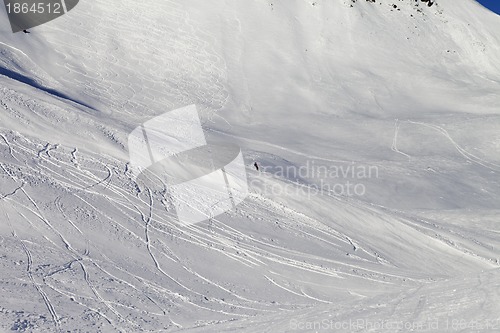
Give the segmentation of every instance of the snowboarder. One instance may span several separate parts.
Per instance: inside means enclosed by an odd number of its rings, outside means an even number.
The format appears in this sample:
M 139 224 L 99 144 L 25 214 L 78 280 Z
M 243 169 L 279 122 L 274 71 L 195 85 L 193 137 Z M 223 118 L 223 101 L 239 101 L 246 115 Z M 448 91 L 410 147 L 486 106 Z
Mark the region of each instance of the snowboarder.
M 27 30 L 25 29 L 24 28 L 23 33 L 27 34 L 31 33 Z
M 256 161 L 254 164 L 255 169 L 258 171 L 259 171 L 259 167 Z

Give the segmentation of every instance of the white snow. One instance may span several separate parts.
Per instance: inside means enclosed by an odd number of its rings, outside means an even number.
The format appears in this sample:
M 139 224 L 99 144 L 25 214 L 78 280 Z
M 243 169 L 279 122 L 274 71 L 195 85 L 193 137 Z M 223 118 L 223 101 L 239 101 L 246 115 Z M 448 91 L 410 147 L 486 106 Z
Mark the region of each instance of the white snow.
M 0 330 L 27 332 L 286 332 L 301 331 L 322 332 L 500 332 L 500 17 L 471 0 L 438 0 L 431 8 L 419 1 L 379 0 L 375 2 L 346 0 L 120 1 L 81 1 L 69 14 L 31 30 L 31 34 L 12 34 L 5 11 L 0 9 Z M 140 125 L 165 112 L 196 104 L 208 144 L 237 144 L 245 157 L 250 193 L 245 201 L 223 215 L 195 225 L 179 225 L 173 203 L 190 204 L 189 197 L 174 196 L 163 186 L 136 181 L 129 158 L 128 135 Z

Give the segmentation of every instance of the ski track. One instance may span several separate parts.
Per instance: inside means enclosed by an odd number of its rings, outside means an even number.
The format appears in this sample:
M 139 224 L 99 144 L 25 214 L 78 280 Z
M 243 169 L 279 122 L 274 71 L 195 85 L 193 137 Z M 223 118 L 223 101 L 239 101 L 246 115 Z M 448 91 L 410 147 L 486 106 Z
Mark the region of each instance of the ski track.
M 147 311 L 148 316 L 165 317 L 172 326 L 183 327 L 167 313 L 163 305 L 145 293 L 146 289 L 162 294 L 170 295 L 180 307 L 187 305 L 195 309 L 227 316 L 231 318 L 240 317 L 245 318 L 249 315 L 235 312 L 274 313 L 280 310 L 262 302 L 237 293 L 208 278 L 186 265 L 180 265 L 189 275 L 202 280 L 234 298 L 238 302 L 215 299 L 208 299 L 212 306 L 205 306 L 193 301 L 192 297 L 204 297 L 204 294 L 180 282 L 165 271 L 155 253 L 173 262 L 180 264 L 180 259 L 173 251 L 165 252 L 165 247 L 159 239 L 154 245 L 152 236 L 160 238 L 176 234 L 175 239 L 223 256 L 244 266 L 265 268 L 269 272 L 263 276 L 269 283 L 295 296 L 310 301 L 304 307 L 320 303 L 328 304 L 332 301 L 305 292 L 301 286 L 291 290 L 268 275 L 274 273 L 265 267 L 278 265 L 335 278 L 342 276 L 359 278 L 377 283 L 390 284 L 382 278 L 392 274 L 364 267 L 365 258 L 358 258 L 359 265 L 312 256 L 260 240 L 237 229 L 218 218 L 212 218 L 208 228 L 197 226 L 180 227 L 176 222 L 160 212 L 168 213 L 166 202 L 157 198 L 151 189 L 146 188 L 135 199 L 121 186 L 115 184 L 121 176 L 114 177 L 113 168 L 100 161 L 91 159 L 93 167 L 88 168 L 84 155 L 79 156 L 79 164 L 75 163 L 75 150 L 68 151 L 68 159 L 59 159 L 61 152 L 55 155 L 57 145 L 45 145 L 42 151 L 29 148 L 29 143 L 20 145 L 4 136 L 3 140 L 9 147 L 9 155 L 13 163 L 21 163 L 19 158 L 22 154 L 39 156 L 42 162 L 23 166 L 35 174 L 50 175 L 62 187 L 69 189 L 69 195 L 99 214 L 109 223 L 117 226 L 143 244 L 157 270 L 170 281 L 168 285 L 180 287 L 183 295 L 150 279 L 129 272 L 110 260 L 101 262 L 90 257 L 91 238 L 86 241 L 87 247 L 82 252 L 74 249 L 62 230 L 56 227 L 44 214 L 44 210 L 30 193 L 28 183 L 22 182 L 9 169 L 8 164 L 1 163 L 1 170 L 19 185 L 8 194 L 4 194 L 2 199 L 14 204 L 21 217 L 42 234 L 47 232 L 22 212 L 24 210 L 38 219 L 62 243 L 61 248 L 51 236 L 45 238 L 56 248 L 67 251 L 71 258 L 68 264 L 46 275 L 43 280 L 44 285 L 60 295 L 72 298 L 74 303 L 97 314 L 115 330 L 120 331 L 127 327 L 139 329 L 138 323 L 122 315 L 117 307 L 135 311 L 140 311 L 116 302 L 106 300 L 93 282 L 85 262 L 95 267 L 104 275 L 112 278 L 142 295 L 157 308 L 158 312 Z M 289 217 L 280 223 L 279 227 L 340 249 L 350 245 L 353 252 L 364 252 L 374 259 L 377 255 L 364 250 L 362 242 L 323 223 L 259 195 L 251 194 L 252 200 L 262 201 L 269 214 L 284 214 Z M 90 298 L 62 290 L 49 280 L 57 279 L 58 275 L 73 269 L 74 262 L 79 264 L 85 282 L 95 297 Z M 140 235 L 84 198 L 88 195 L 108 201 L 124 217 L 119 219 L 143 226 L 144 235 Z M 28 274 L 34 286 L 42 298 L 52 318 L 57 331 L 61 328 L 56 308 L 31 273 L 32 256 L 24 242 L 20 241 L 28 259 Z M 85 238 L 86 233 L 77 222 L 68 217 L 62 203 L 63 195 L 54 198 L 54 207 L 65 222 L 81 236 Z M 412 222 L 406 216 L 403 222 L 430 237 L 436 238 L 434 228 L 424 228 L 421 224 Z M 333 197 L 331 198 L 379 215 L 379 210 L 360 202 Z M 108 265 L 134 279 L 135 283 L 114 275 L 106 269 Z M 335 271 L 309 262 L 320 261 L 329 266 L 336 266 Z M 91 302 L 101 303 L 107 311 L 92 306 Z M 253 205 L 251 201 L 242 204 L 242 208 L 248 209 Z M 348 273 L 353 269 L 369 275 Z M 18 199 L 21 195 L 28 200 L 22 204 Z M 160 200 L 159 208 L 154 207 L 154 200 Z M 456 248 L 467 254 L 467 248 Z M 373 273 L 381 276 L 374 278 L 368 276 Z M 393 278 L 400 279 L 405 276 L 392 275 Z M 477 159 L 482 165 L 492 166 Z M 463 153 L 471 159 L 476 157 Z M 294 182 L 296 186 L 306 186 Z M 417 311 L 422 305 L 417 304 Z M 285 179 L 280 180 L 286 182 L 292 182 Z M 159 213 L 153 213 L 160 208 Z M 443 238 L 445 244 L 450 244 Z
M 7 203 L 16 215 L 15 230 L 6 212 L 12 235 L 0 235 L 0 243 L 13 237 L 27 259 L 26 272 L 11 272 L 15 280 L 26 274 L 52 319 L 53 326 L 44 330 L 67 331 L 64 304 L 76 304 L 82 312 L 91 311 L 105 322 L 102 332 L 156 332 L 173 328 L 183 330 L 185 325 L 206 326 L 261 314 L 273 314 L 337 302 L 336 296 L 324 297 L 327 284 L 361 279 L 365 285 L 397 291 L 410 287 L 396 299 L 391 317 L 407 311 L 413 320 L 425 317 L 428 298 L 413 299 L 431 277 L 397 269 L 396 258 L 378 253 L 367 240 L 335 219 L 352 222 L 368 219 L 396 224 L 426 241 L 457 252 L 455 266 L 464 258 L 492 268 L 500 265 L 492 256 L 496 249 L 479 235 L 469 235 L 458 226 L 441 224 L 353 198 L 341 197 L 322 189 L 333 208 L 342 211 L 329 221 L 290 207 L 254 192 L 233 211 L 209 219 L 207 224 L 183 226 L 178 223 L 165 192 L 135 183 L 130 177 L 127 164 L 108 156 L 90 153 L 83 146 L 70 148 L 59 142 L 43 142 L 14 133 L 0 133 L 0 179 L 7 190 L 0 192 L 0 203 Z M 120 117 L 136 122 L 181 105 L 198 104 L 204 120 L 204 130 L 265 149 L 270 153 L 287 154 L 316 161 L 339 163 L 351 163 L 306 153 L 276 144 L 211 129 L 206 125 L 217 117 L 232 127 L 218 112 L 226 106 L 232 86 L 227 85 L 227 68 L 223 57 L 213 47 L 221 37 L 201 29 L 190 12 L 175 2 L 148 3 L 122 2 L 117 8 L 102 0 L 80 3 L 71 31 L 56 23 L 44 38 L 55 77 L 37 76 L 63 91 L 79 85 L 70 93 L 86 101 L 105 116 L 118 112 Z M 433 129 L 468 161 L 496 172 L 500 171 L 500 165 L 474 155 L 458 144 L 443 126 L 410 120 L 395 119 L 391 150 L 413 163 L 414 158 L 399 147 L 403 123 Z M 28 123 L 45 120 L 63 108 L 9 92 L 17 104 L 30 112 L 28 120 L 7 104 L 1 104 L 10 115 Z M 264 280 L 265 292 L 232 280 L 230 274 L 211 271 L 210 265 L 184 251 L 204 255 L 237 270 L 254 273 L 256 285 Z M 330 68 L 313 65 L 312 76 L 316 88 L 324 90 L 332 108 L 338 108 L 336 97 L 330 93 L 338 90 L 338 75 Z M 92 124 L 102 136 L 117 146 L 125 149 L 124 139 L 103 123 Z M 38 68 L 36 61 L 14 46 L 0 42 L 10 50 L 9 55 Z M 263 172 L 258 176 L 284 184 L 311 189 L 308 183 L 273 177 Z M 49 270 L 35 275 L 33 258 L 40 254 Z M 117 243 L 133 255 L 112 253 L 101 237 L 108 236 L 111 247 Z M 328 253 L 308 252 L 299 246 L 303 243 L 314 244 Z M 380 109 L 384 111 L 384 101 L 372 89 L 371 94 Z M 180 313 L 207 318 L 206 322 L 183 318 Z M 315 290 L 311 277 L 327 282 Z M 352 298 L 365 298 L 364 292 L 349 291 Z M 275 303 L 273 291 L 287 295 Z M 178 199 L 182 204 L 193 207 L 188 197 Z M 134 307 L 132 300 L 140 299 L 144 308 Z M 480 280 L 476 288 L 489 297 Z M 81 291 L 72 287 L 73 279 L 80 283 Z M 61 297 L 48 297 L 48 288 Z M 54 118 L 53 124 L 69 120 Z M 262 234 L 254 234 L 256 224 Z M 61 31 L 69 37 L 60 40 Z M 93 111 L 80 106 L 79 111 Z M 298 243 L 280 243 L 291 240 Z
M 276 228 L 292 233 L 299 233 L 308 239 L 323 243 L 341 252 L 349 246 L 356 264 L 311 255 L 262 240 L 235 228 L 219 217 L 213 217 L 207 226 L 180 226 L 171 216 L 167 197 L 139 184 L 140 191 L 131 196 L 130 190 L 120 185 L 127 173 L 127 169 L 113 164 L 117 161 L 105 162 L 82 153 L 76 148 L 68 149 L 57 144 L 46 143 L 40 151 L 38 144 L 22 137 L 12 140 L 1 134 L 10 162 L 0 164 L 0 168 L 17 186 L 10 193 L 2 194 L 1 199 L 13 204 L 20 217 L 41 234 L 57 250 L 66 251 L 71 258 L 67 264 L 52 271 L 44 276 L 43 283 L 54 292 L 72 298 L 76 304 L 99 315 L 117 332 L 129 326 L 139 330 L 138 323 L 122 314 L 117 307 L 134 311 L 140 311 L 118 302 L 106 300 L 90 275 L 98 272 L 119 282 L 141 295 L 157 308 L 156 312 L 145 311 L 149 315 L 163 317 L 172 325 L 178 328 L 182 327 L 167 311 L 163 302 L 150 296 L 148 290 L 158 294 L 170 295 L 175 305 L 223 315 L 232 318 L 250 316 L 244 312 L 261 313 L 275 313 L 280 310 L 259 299 L 254 299 L 224 286 L 185 264 L 181 260 L 162 239 L 169 239 L 196 247 L 203 251 L 210 251 L 242 266 L 262 270 L 262 277 L 277 288 L 310 302 L 301 305 L 305 307 L 320 303 L 328 304 L 333 302 L 305 292 L 300 285 L 291 290 L 271 277 L 270 267 L 285 267 L 337 279 L 353 277 L 379 284 L 391 284 L 386 278 L 398 280 L 403 279 L 420 283 L 426 281 L 392 273 L 386 269 L 374 269 L 364 264 L 378 262 L 382 257 L 368 249 L 355 236 L 342 233 L 321 221 L 254 193 L 250 194 L 250 200 L 241 204 L 241 209 L 253 210 L 254 206 L 264 210 L 259 215 L 286 215 Z M 157 277 L 148 278 L 128 271 L 102 254 L 100 259 L 91 258 L 90 250 L 94 245 L 92 239 L 86 239 L 86 231 L 80 224 L 69 217 L 62 198 L 68 195 L 96 213 L 100 220 L 115 226 L 144 246 L 156 270 L 169 281 L 164 287 Z M 67 189 L 69 193 L 57 195 L 53 201 L 55 210 L 63 220 L 85 240 L 86 248 L 76 250 L 65 235 L 68 230 L 59 228 L 59 221 L 55 224 L 44 213 L 47 207 L 41 207 L 30 193 L 30 182 L 23 180 L 23 174 L 50 176 L 58 186 Z M 424 220 L 416 221 L 413 217 L 355 200 L 343 198 L 325 192 L 331 199 L 377 216 L 385 212 L 393 216 L 399 216 L 402 223 L 418 231 L 427 237 L 437 239 L 469 256 L 491 263 L 490 259 L 478 255 L 452 241 L 445 233 L 464 238 L 458 230 L 440 230 Z M 200 279 L 223 293 L 232 297 L 231 301 L 206 297 L 204 293 L 176 279 L 163 268 L 164 259 L 180 267 L 193 279 Z M 73 268 L 75 262 L 80 266 L 84 281 L 93 294 L 92 298 L 65 291 L 49 281 Z M 31 273 L 32 257 L 25 243 L 19 240 L 28 258 L 28 274 L 50 313 L 57 331 L 60 327 L 60 319 L 53 304 Z M 497 170 L 497 165 L 479 158 L 460 147 L 442 127 L 420 123 L 415 125 L 431 127 L 446 137 L 465 158 L 492 170 Z M 98 199 L 107 202 L 121 217 L 111 216 L 94 204 Z M 392 149 L 398 153 L 397 140 L 401 123 L 397 121 Z M 23 162 L 23 156 L 38 156 L 38 163 Z M 310 186 L 286 179 L 278 180 L 296 186 Z M 204 298 L 212 305 L 206 306 L 194 300 Z M 119 277 L 109 271 L 106 266 L 118 271 L 124 276 Z M 91 302 L 101 303 L 106 311 L 93 306 Z M 97 268 L 95 273 L 88 271 L 87 264 Z M 479 246 L 486 247 L 480 241 L 468 239 Z M 294 285 L 294 279 L 289 277 L 286 285 Z M 14 172 L 13 165 L 19 165 L 21 169 Z M 143 235 L 137 233 L 138 227 L 143 228 Z M 179 197 L 186 206 L 191 203 Z M 30 219 L 27 214 L 36 217 L 37 221 Z M 302 286 L 309 282 L 300 282 Z M 21 201 L 23 195 L 27 200 Z
M 130 17 L 130 13 L 138 13 L 131 3 L 124 2 L 121 10 L 108 13 L 109 9 L 102 0 L 86 4 L 89 13 L 94 10 L 109 16 L 107 20 L 92 16 L 93 27 L 84 27 L 85 22 L 91 18 L 81 12 L 82 25 L 74 27 L 75 43 L 70 39 L 65 42 L 58 40 L 52 42 L 57 54 L 55 65 L 60 67 L 63 74 L 59 79 L 63 85 L 66 81 L 71 84 L 74 79 L 82 82 L 86 98 L 97 100 L 132 117 L 138 109 L 155 111 L 173 107 L 177 103 L 186 105 L 196 102 L 207 116 L 208 122 L 225 104 L 229 95 L 224 86 L 226 67 L 224 60 L 211 48 L 212 42 L 217 37 L 199 29 L 191 20 L 189 13 L 173 2 L 164 2 L 160 5 L 144 3 L 140 6 L 143 14 Z M 154 43 L 147 40 L 135 40 L 132 33 L 130 42 L 131 52 L 126 53 L 122 51 L 121 39 L 110 43 L 108 35 L 115 35 L 118 29 L 126 35 L 130 25 L 122 23 L 134 20 L 137 26 L 148 30 L 147 34 Z M 160 11 L 166 16 L 161 22 L 147 20 L 144 14 Z M 82 63 L 73 64 L 67 54 L 81 54 Z M 183 91 L 191 91 L 189 99 Z M 134 77 L 134 80 L 124 80 L 123 77 Z M 168 56 L 164 55 L 167 50 L 171 50 Z M 92 48 L 81 47 L 93 44 Z M 157 43 L 162 45 L 161 49 L 156 47 Z M 92 59 L 92 65 L 85 60 Z M 132 62 L 134 70 L 130 70 Z M 121 96 L 118 101 L 115 96 Z
M 46 307 L 50 314 L 54 324 L 56 332 L 60 332 L 60 319 L 50 299 L 41 286 L 38 284 L 33 276 L 32 271 L 33 260 L 31 252 L 24 242 L 24 241 L 19 238 L 11 222 L 10 217 L 6 212 L 5 216 L 12 231 L 12 235 L 21 245 L 25 253 L 27 258 L 27 262 L 26 271 L 31 282 L 33 286 L 37 291 L 41 297 Z
M 405 153 L 400 151 L 398 148 L 397 141 L 398 143 L 398 136 L 400 128 L 400 124 L 398 119 L 396 119 L 395 122 L 395 129 L 393 141 L 391 148 L 391 150 L 408 158 L 408 162 L 411 162 L 411 156 Z
M 460 154 L 468 160 L 479 165 L 496 172 L 500 171 L 500 165 L 482 159 L 467 151 L 463 148 L 454 140 L 446 129 L 441 126 L 436 125 L 427 123 L 421 122 L 412 121 L 408 120 L 408 123 L 426 127 L 433 129 L 437 131 L 441 134 L 448 140 L 451 142 L 451 143 Z
M 72 188 L 71 195 L 104 217 L 110 222 L 128 231 L 145 244 L 153 259 L 158 270 L 163 271 L 153 252 L 154 247 L 150 238 L 150 231 L 165 233 L 152 225 L 158 223 L 168 225 L 172 232 L 180 233 L 177 239 L 222 254 L 227 257 L 249 267 L 256 265 L 265 266 L 265 261 L 273 261 L 314 272 L 318 269 L 313 266 L 309 267 L 300 262 L 282 256 L 264 255 L 258 247 L 266 244 L 226 225 L 217 219 L 213 219 L 211 226 L 216 233 L 206 233 L 205 229 L 192 226 L 181 228 L 174 222 L 153 215 L 153 192 L 146 188 L 147 200 L 140 200 L 137 204 L 131 201 L 122 188 L 113 184 L 111 168 L 103 168 L 108 175 L 102 178 L 96 176 L 93 171 L 76 169 L 75 163 L 58 160 L 54 155 L 42 153 L 41 158 L 45 163 L 34 165 L 38 170 L 26 164 L 27 169 L 40 174 L 50 174 L 57 177 L 57 182 L 66 187 Z M 31 206 L 15 201 L 18 211 L 29 224 L 40 232 L 45 233 L 37 224 L 20 211 L 25 210 L 34 216 L 46 226 L 61 242 L 65 250 L 70 252 L 71 260 L 69 264 L 48 274 L 45 278 L 53 278 L 59 274 L 73 267 L 73 263 L 79 263 L 85 281 L 94 294 L 94 300 L 102 303 L 119 322 L 134 325 L 121 316 L 112 303 L 104 299 L 91 281 L 89 272 L 86 267 L 85 261 L 95 265 L 106 275 L 111 276 L 99 263 L 73 249 L 70 243 L 59 229 L 44 216 L 43 210 L 25 188 L 21 185 L 11 194 L 6 197 L 12 200 L 11 196 L 20 193 L 26 197 L 27 201 Z M 136 234 L 131 230 L 103 212 L 82 197 L 84 193 L 95 195 L 105 198 L 122 212 L 126 219 L 136 221 L 138 214 L 147 228 L 144 238 Z M 276 312 L 269 309 L 269 305 L 237 294 L 183 265 L 183 269 L 190 274 L 204 280 L 228 294 L 232 294 L 239 300 L 255 306 L 238 305 L 233 302 L 217 300 L 212 301 L 220 304 L 224 307 L 261 312 Z M 82 236 L 85 236 L 85 231 L 67 216 L 63 207 L 60 195 L 54 201 L 54 206 L 68 224 Z M 225 314 L 231 316 L 248 316 L 222 310 L 216 310 L 194 303 L 183 298 L 182 303 L 186 302 L 194 307 L 212 312 Z M 101 311 L 81 300 L 77 303 L 98 314 L 111 325 L 118 325 L 115 321 Z M 164 271 L 166 277 L 189 293 L 196 296 L 203 296 L 203 294 L 181 284 Z M 251 246 L 237 243 L 229 240 L 228 236 L 236 239 L 241 238 L 256 244 Z M 70 296 L 51 283 L 45 282 L 53 291 Z M 38 153 L 35 149 L 29 149 L 27 145 L 20 150 L 30 155 Z M 159 291 L 177 295 L 175 292 L 169 291 L 150 281 L 150 286 L 156 285 Z M 249 257 L 246 258 L 227 252 L 229 249 L 242 252 Z M 19 180 L 4 167 L 4 172 L 14 180 Z M 56 248 L 60 248 L 50 237 L 46 238 Z M 302 296 L 314 302 L 314 297 L 298 293 Z M 140 208 L 139 204 L 148 211 L 145 215 Z M 216 249 L 208 244 L 218 244 L 220 248 Z M 61 165 L 69 169 L 62 172 Z M 173 258 L 157 248 L 163 255 Z M 84 163 L 79 164 L 80 169 L 84 169 Z M 334 239 L 342 239 L 336 234 Z M 147 281 L 141 277 L 141 283 Z M 159 305 L 150 298 L 153 304 Z M 325 236 L 332 235 L 328 231 Z M 86 243 L 91 246 L 91 240 Z M 166 310 L 160 310 L 163 315 Z M 84 251 L 88 255 L 88 248 Z M 68 173 L 71 177 L 63 175 Z M 130 287 L 134 285 L 127 282 Z M 286 252 L 285 248 L 279 249 Z

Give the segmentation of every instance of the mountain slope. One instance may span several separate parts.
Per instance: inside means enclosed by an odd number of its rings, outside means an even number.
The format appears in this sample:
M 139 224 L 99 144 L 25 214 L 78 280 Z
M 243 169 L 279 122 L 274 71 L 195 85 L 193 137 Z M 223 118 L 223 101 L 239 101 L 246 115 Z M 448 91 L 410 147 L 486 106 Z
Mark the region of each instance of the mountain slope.
M 463 319 L 483 324 L 498 321 L 499 212 L 500 132 L 499 102 L 500 68 L 500 19 L 471 0 L 441 0 L 431 7 L 415 1 L 207 1 L 194 0 L 144 3 L 99 1 L 81 3 L 70 13 L 50 23 L 33 29 L 30 35 L 12 34 L 5 16 L 0 23 L 0 121 L 0 326 L 4 330 L 30 331 L 153 332 L 197 329 L 216 331 L 293 331 L 290 321 L 315 322 L 332 313 L 339 323 L 360 317 L 368 322 L 383 319 L 417 323 L 427 320 Z M 162 183 L 154 186 L 135 181 L 129 167 L 127 136 L 135 127 L 159 114 L 196 103 L 208 142 L 234 142 L 241 147 L 248 166 L 249 198 L 232 211 L 191 227 L 178 224 L 171 195 Z M 348 183 L 364 191 L 348 195 Z M 456 331 L 452 326 L 440 326 L 441 331 Z M 251 166 L 255 160 L 260 166 L 259 173 Z

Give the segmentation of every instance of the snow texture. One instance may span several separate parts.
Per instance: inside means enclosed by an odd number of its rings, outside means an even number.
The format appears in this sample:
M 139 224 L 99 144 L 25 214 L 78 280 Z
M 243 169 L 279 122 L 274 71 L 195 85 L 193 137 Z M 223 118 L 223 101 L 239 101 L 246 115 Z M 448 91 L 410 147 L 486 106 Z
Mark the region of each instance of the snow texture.
M 472 0 L 439 0 L 429 7 L 426 2 L 395 0 L 222 0 L 116 1 L 82 1 L 65 15 L 30 30 L 31 34 L 13 34 L 5 11 L 0 9 L 0 332 L 388 332 L 500 332 L 500 18 Z M 197 105 L 206 144 L 218 146 L 230 143 L 239 146 L 246 164 L 249 197 L 223 214 L 193 225 L 178 224 L 175 206 L 199 204 L 190 200 L 200 191 L 196 186 L 184 186 L 181 196 L 164 184 L 137 180 L 130 160 L 129 133 L 154 118 L 190 105 Z M 229 149 L 216 153 L 220 166 L 234 158 Z M 183 128 L 173 128 L 175 139 L 185 134 Z

